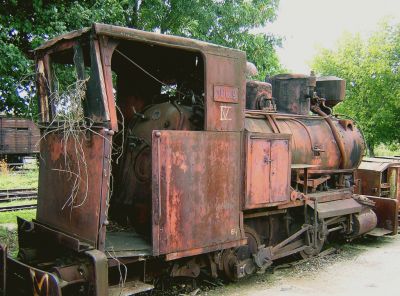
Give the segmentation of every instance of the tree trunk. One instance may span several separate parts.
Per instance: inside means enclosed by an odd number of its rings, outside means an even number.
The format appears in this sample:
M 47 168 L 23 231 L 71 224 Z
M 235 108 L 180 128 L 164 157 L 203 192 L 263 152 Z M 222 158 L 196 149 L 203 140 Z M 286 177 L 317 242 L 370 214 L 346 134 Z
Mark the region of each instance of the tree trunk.
M 367 147 L 367 155 L 370 157 L 375 157 L 374 146 L 373 144 L 368 144 L 366 145 Z
M 129 4 L 129 8 L 128 11 L 132 11 L 131 19 L 129 22 L 129 12 L 126 16 L 127 23 L 129 27 L 137 29 L 141 29 L 137 26 L 139 26 L 139 13 L 141 2 L 141 0 L 132 0 L 133 4 Z

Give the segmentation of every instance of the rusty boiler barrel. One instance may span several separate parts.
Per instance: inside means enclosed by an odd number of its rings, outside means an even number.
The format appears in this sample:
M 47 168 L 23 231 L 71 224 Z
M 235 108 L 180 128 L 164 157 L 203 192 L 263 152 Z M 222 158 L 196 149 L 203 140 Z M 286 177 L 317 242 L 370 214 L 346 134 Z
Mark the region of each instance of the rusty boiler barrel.
M 245 128 L 249 132 L 268 133 L 277 133 L 290 134 L 292 138 L 292 164 L 306 164 L 317 165 L 314 171 L 320 171 L 326 174 L 330 171 L 355 169 L 361 161 L 365 148 L 365 142 L 362 134 L 353 121 L 348 119 L 325 114 L 322 110 L 310 104 L 311 100 L 305 98 L 313 93 L 316 79 L 312 77 L 295 75 L 280 76 L 275 80 L 271 79 L 272 84 L 264 82 L 247 82 L 247 88 Z M 329 82 L 342 93 L 344 82 L 340 79 L 333 80 Z M 258 106 L 277 106 L 274 113 Z M 260 93 L 263 100 L 272 100 L 269 104 L 264 103 L 260 104 Z M 322 84 L 328 92 L 326 80 L 322 80 Z M 338 102 L 344 99 L 341 93 L 338 93 Z M 329 105 L 335 105 L 332 97 Z M 272 86 L 279 88 L 273 92 Z M 316 86 L 320 85 L 317 78 Z M 308 110 L 304 109 L 308 105 Z M 312 114 L 312 110 L 317 114 Z
M 353 169 L 357 167 L 361 161 L 365 146 L 364 140 L 362 135 L 358 128 L 351 121 L 343 119 L 332 118 L 332 122 L 338 133 L 343 143 L 344 149 L 343 161 L 341 153 L 330 126 L 325 119 L 317 115 L 300 117 L 286 114 L 277 114 L 269 115 L 274 118 L 270 121 L 265 116 L 261 117 L 247 114 L 245 121 L 245 127 L 247 131 L 263 133 L 273 133 L 275 132 L 292 135 L 292 164 L 307 164 L 318 165 L 317 170 Z M 271 123 L 275 121 L 275 131 Z

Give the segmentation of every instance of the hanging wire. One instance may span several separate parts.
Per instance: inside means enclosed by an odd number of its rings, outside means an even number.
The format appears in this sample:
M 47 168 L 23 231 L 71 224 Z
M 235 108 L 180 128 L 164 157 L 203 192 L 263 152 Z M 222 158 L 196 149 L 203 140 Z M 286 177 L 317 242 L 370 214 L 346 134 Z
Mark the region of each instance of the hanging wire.
M 114 50 L 134 65 L 141 70 L 150 77 L 152 78 L 159 83 L 164 86 L 171 90 L 175 91 L 184 97 L 187 95 L 183 93 L 177 89 L 174 89 L 169 85 L 165 83 L 153 75 L 141 66 L 127 56 L 123 53 L 117 49 Z

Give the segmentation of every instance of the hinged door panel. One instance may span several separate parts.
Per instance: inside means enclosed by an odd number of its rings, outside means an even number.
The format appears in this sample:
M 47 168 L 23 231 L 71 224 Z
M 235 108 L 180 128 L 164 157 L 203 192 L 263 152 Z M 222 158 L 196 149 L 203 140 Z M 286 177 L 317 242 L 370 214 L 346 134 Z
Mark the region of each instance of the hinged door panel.
M 105 201 L 108 194 L 109 162 L 111 152 L 112 140 L 111 135 L 103 129 L 97 129 L 86 138 L 84 132 L 68 137 L 60 131 L 48 132 L 41 140 L 40 145 L 41 149 L 37 214 L 37 221 L 88 243 L 101 249 L 104 242 L 100 241 L 104 237 L 106 213 Z
M 271 173 L 270 177 L 271 191 L 271 195 L 270 202 L 279 202 L 287 200 L 289 197 L 290 175 L 290 162 L 291 160 L 289 146 L 289 139 L 277 139 L 271 141 Z
M 247 161 L 246 169 L 247 177 L 247 189 L 246 208 L 253 208 L 269 202 L 270 188 L 270 174 L 271 164 L 270 153 L 271 143 L 261 138 L 256 138 L 248 140 Z
M 244 243 L 240 217 L 240 199 L 241 185 L 240 162 L 240 132 L 206 132 L 184 131 L 154 131 L 152 142 L 152 174 L 153 190 L 152 196 L 153 214 L 153 255 L 167 254 L 167 259 L 171 259 L 208 252 L 222 248 L 240 245 Z
M 290 146 L 290 136 L 283 134 L 272 134 L 248 133 L 246 137 L 246 153 L 245 157 L 246 163 L 246 175 L 244 209 L 250 209 L 259 208 L 286 201 L 290 199 L 289 191 L 290 181 L 290 163 L 291 159 Z

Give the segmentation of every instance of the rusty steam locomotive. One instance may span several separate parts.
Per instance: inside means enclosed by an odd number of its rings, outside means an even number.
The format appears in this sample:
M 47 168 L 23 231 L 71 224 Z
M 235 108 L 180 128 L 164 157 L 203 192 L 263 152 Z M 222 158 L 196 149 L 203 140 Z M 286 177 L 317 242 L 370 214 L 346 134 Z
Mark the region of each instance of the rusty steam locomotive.
M 353 121 L 333 115 L 330 108 L 344 99 L 345 81 L 335 77 L 317 78 L 313 75 L 280 75 L 268 78 L 266 82 L 246 80 L 246 56 L 244 52 L 194 40 L 95 23 L 91 28 L 82 29 L 51 40 L 35 50 L 38 93 L 42 131 L 37 217 L 31 222 L 18 219 L 19 250 L 17 258 L 8 257 L 5 246 L 1 248 L 1 290 L 8 295 L 129 295 L 152 289 L 153 280 L 161 275 L 197 277 L 204 268 L 214 277 L 224 276 L 234 280 L 267 268 L 276 259 L 295 254 L 307 257 L 318 254 L 329 235 L 350 239 L 369 233 L 397 233 L 397 201 L 354 195 L 354 171 L 360 163 L 365 145 L 362 134 Z M 60 73 L 71 73 L 81 90 L 61 95 Z M 68 112 L 79 113 L 73 106 L 81 107 L 81 119 L 67 124 Z M 84 94 L 79 101 L 71 102 L 82 90 Z

